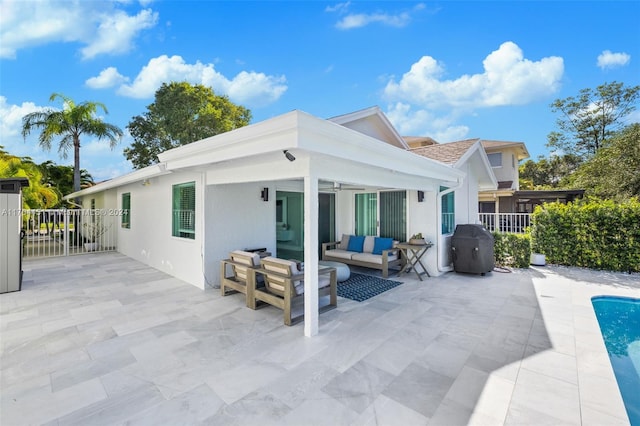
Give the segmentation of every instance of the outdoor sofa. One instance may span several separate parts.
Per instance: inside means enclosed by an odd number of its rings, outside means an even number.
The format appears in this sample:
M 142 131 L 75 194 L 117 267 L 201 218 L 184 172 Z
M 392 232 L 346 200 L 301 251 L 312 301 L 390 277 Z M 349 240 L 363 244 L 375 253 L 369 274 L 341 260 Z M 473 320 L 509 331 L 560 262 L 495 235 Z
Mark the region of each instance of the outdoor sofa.
M 376 269 L 381 270 L 384 278 L 388 277 L 390 267 L 401 267 L 403 260 L 399 250 L 396 246 L 399 242 L 389 238 L 384 238 L 373 236 L 359 236 L 343 234 L 341 241 L 330 242 L 322 244 L 322 260 L 327 261 L 335 261 L 351 265 Z

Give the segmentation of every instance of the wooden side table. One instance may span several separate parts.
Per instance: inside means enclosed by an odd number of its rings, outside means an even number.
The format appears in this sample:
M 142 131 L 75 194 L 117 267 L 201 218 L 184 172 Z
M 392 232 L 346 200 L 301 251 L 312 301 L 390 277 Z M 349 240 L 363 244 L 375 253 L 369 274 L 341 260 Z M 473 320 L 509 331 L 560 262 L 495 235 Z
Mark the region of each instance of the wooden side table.
M 400 243 L 396 245 L 401 251 L 403 256 L 405 257 L 407 261 L 399 273 L 399 275 L 410 272 L 413 269 L 421 282 L 422 280 L 422 275 L 425 274 L 430 278 L 430 274 L 424 265 L 421 260 L 429 248 L 434 245 L 430 243 L 426 244 L 418 244 L 420 245 L 405 243 Z M 417 268 L 419 264 L 423 272 L 419 272 Z

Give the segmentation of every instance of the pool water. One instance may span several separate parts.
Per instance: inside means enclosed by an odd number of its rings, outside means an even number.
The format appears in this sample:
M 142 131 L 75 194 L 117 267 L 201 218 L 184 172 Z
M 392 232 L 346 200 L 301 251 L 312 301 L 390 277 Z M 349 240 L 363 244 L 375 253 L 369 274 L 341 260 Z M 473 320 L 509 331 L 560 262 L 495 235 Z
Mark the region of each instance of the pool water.
M 640 299 L 609 296 L 599 296 L 591 299 L 601 331 L 625 406 L 631 425 L 640 426 Z

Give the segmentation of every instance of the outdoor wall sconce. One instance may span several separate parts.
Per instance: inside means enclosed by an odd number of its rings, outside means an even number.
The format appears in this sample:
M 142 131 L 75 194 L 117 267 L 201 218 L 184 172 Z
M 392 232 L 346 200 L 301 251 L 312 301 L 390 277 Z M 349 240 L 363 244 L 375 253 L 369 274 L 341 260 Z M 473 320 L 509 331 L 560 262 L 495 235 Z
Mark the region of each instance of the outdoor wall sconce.
M 144 179 L 142 182 L 142 186 L 149 186 L 151 184 L 149 180 L 150 179 Z
M 296 157 L 287 150 L 284 150 L 283 152 L 285 156 L 288 160 L 292 162 L 296 160 Z
M 424 191 L 417 191 L 417 201 L 419 202 L 423 202 L 424 200 Z
M 267 202 L 268 200 L 269 191 L 268 187 L 263 187 L 261 191 L 261 197 L 262 201 Z

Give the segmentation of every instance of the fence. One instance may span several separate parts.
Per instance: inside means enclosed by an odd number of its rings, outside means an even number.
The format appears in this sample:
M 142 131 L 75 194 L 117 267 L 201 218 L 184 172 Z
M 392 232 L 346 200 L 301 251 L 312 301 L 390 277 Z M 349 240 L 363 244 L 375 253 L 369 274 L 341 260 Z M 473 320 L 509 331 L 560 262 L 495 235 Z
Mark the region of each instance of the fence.
M 23 246 L 23 254 L 24 258 L 66 256 L 94 252 L 115 251 L 117 244 L 117 229 L 119 217 L 113 211 L 104 209 L 82 210 L 61 209 L 57 210 L 41 210 L 22 210 L 22 228 L 24 235 L 22 242 Z
M 526 229 L 531 226 L 531 214 L 527 213 L 479 213 L 479 220 L 484 226 L 488 230 L 492 232 L 497 231 L 509 233 L 524 233 Z

